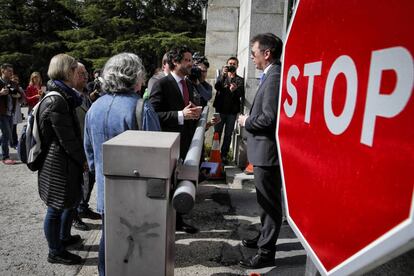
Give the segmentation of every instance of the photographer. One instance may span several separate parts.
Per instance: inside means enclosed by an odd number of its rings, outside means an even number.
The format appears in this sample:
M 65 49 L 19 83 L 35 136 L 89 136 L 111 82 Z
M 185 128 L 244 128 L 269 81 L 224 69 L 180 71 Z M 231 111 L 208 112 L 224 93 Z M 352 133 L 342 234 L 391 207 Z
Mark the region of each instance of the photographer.
M 102 70 L 100 69 L 96 69 L 93 74 L 94 78 L 95 79 L 87 84 L 87 89 L 89 93 L 89 97 L 92 102 L 96 101 L 99 97 L 103 95 L 102 86 L 103 78 L 102 80 L 101 74 Z
M 206 81 L 207 73 L 209 66 L 208 60 L 205 56 L 201 56 L 197 53 L 193 54 L 194 65 L 189 76 L 189 78 L 192 82 L 199 95 L 199 105 L 203 106 L 203 107 L 207 105 L 208 101 L 212 98 L 212 86 Z
M 241 98 L 244 94 L 244 79 L 236 74 L 238 66 L 238 59 L 235 57 L 230 57 L 227 61 L 227 65 L 223 67 L 221 74 L 218 77 L 215 84 L 216 94 L 213 105 L 215 109 L 220 115 L 221 120 L 215 127 L 215 132 L 218 132 L 221 140 L 221 135 L 224 127 L 225 127 L 224 136 L 221 151 L 221 157 L 224 164 L 228 163 L 227 159 L 227 155 L 229 151 L 232 136 L 237 116 L 240 111 Z
M 13 65 L 6 63 L 1 65 L 0 92 L 0 127 L 2 134 L 0 138 L 2 151 L 2 162 L 6 165 L 14 165 L 16 161 L 10 159 L 9 152 L 9 142 L 11 141 L 13 116 L 13 102 L 15 102 L 13 95 L 14 95 L 18 92 L 14 87 L 13 83 L 11 82 L 11 78 L 13 74 Z
M 12 130 L 11 147 L 16 148 L 18 144 L 17 125 L 23 121 L 21 109 L 21 104 L 25 102 L 25 93 L 23 89 L 19 84 L 20 84 L 19 77 L 17 74 L 13 74 L 11 80 L 14 84 L 15 93 L 12 93 L 13 103 L 13 115 Z

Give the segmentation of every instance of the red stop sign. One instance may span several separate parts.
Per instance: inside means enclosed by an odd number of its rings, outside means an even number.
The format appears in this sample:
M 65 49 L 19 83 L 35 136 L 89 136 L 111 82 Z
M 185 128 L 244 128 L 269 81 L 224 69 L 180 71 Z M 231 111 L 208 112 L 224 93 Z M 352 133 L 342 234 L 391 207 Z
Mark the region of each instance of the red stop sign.
M 285 189 L 289 223 L 302 241 L 320 271 L 325 274 L 346 274 L 365 269 L 391 252 L 401 249 L 414 238 L 413 208 L 414 176 L 414 98 L 413 94 L 414 70 L 414 36 L 412 30 L 414 4 L 412 0 L 398 1 L 392 4 L 386 0 L 347 1 L 325 0 L 301 0 L 298 5 L 286 40 L 284 52 L 277 135 Z

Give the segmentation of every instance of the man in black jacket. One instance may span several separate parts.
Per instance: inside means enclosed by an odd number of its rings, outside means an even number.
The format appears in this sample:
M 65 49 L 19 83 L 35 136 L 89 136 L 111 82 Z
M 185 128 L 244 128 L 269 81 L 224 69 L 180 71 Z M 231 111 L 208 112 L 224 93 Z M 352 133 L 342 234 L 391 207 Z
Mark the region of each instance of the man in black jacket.
M 6 165 L 14 165 L 16 161 L 10 159 L 9 152 L 9 140 L 10 142 L 12 137 L 13 113 L 13 109 L 14 101 L 12 95 L 12 89 L 15 85 L 10 80 L 13 74 L 13 65 L 6 63 L 1 65 L 0 91 L 0 129 L 2 134 L 0 137 L 0 142 L 2 150 L 2 162 Z
M 201 113 L 201 106 L 194 105 L 194 88 L 191 83 L 186 77 L 190 74 L 193 63 L 192 58 L 192 54 L 189 48 L 182 46 L 173 49 L 167 53 L 169 67 L 172 72 L 155 83 L 151 91 L 149 100 L 159 117 L 162 131 L 177 132 L 181 133 L 180 140 L 180 158 L 184 159 L 189 149 L 194 132 L 196 128 L 197 121 L 200 117 Z M 181 215 L 177 213 L 176 230 L 180 231 L 184 231 L 188 233 L 196 233 L 198 230 L 194 227 L 184 222 Z
M 243 78 L 237 75 L 236 72 L 238 65 L 238 59 L 235 57 L 230 57 L 227 61 L 227 65 L 223 67 L 222 72 L 217 79 L 215 84 L 216 94 L 213 105 L 215 108 L 216 112 L 220 113 L 220 117 L 221 121 L 215 126 L 215 132 L 218 132 L 221 140 L 221 135 L 224 127 L 225 127 L 224 136 L 221 151 L 221 157 L 224 164 L 227 164 L 227 155 L 229 151 L 232 136 L 237 116 L 240 111 L 241 98 L 244 97 L 244 82 Z

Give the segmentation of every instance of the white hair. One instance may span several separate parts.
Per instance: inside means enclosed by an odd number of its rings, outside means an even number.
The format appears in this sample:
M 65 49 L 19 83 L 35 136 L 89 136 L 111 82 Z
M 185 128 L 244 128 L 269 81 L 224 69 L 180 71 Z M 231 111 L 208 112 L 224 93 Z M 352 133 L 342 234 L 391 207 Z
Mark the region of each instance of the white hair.
M 134 88 L 139 81 L 143 82 L 145 77 L 145 69 L 140 58 L 136 54 L 130 53 L 120 53 L 110 58 L 106 63 L 103 69 L 102 77 L 103 79 L 103 91 L 111 93 L 123 92 L 126 90 L 130 90 Z

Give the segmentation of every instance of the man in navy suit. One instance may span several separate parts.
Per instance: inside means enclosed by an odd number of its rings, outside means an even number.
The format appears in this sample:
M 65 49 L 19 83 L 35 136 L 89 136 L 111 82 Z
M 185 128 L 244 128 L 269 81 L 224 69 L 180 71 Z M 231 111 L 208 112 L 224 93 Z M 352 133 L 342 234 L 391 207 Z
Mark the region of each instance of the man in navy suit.
M 191 50 L 185 46 L 181 46 L 173 49 L 167 53 L 168 63 L 171 72 L 166 76 L 157 81 L 152 88 L 149 100 L 157 113 L 159 117 L 162 131 L 173 132 L 180 132 L 180 158 L 184 159 L 189 149 L 193 135 L 197 125 L 197 120 L 200 118 L 202 107 L 194 105 L 194 88 L 191 83 L 186 77 L 190 74 L 193 63 Z M 194 227 L 184 222 L 181 215 L 177 213 L 176 230 L 180 231 L 184 231 L 188 233 L 196 233 L 198 230 Z
M 264 71 L 250 111 L 248 115 L 240 115 L 237 122 L 247 130 L 247 150 L 248 160 L 254 165 L 254 174 L 257 200 L 259 207 L 261 224 L 259 236 L 251 240 L 242 240 L 242 246 L 253 248 L 258 248 L 257 254 L 249 259 L 239 261 L 241 265 L 251 269 L 255 269 L 274 265 L 276 249 L 276 243 L 279 233 L 282 221 L 281 190 L 281 177 L 275 136 L 276 128 L 276 121 L 281 68 L 280 63 L 280 58 L 283 46 L 282 41 L 276 36 L 270 33 L 256 35 L 251 41 L 252 48 L 251 53 L 251 57 L 255 64 L 257 69 Z

